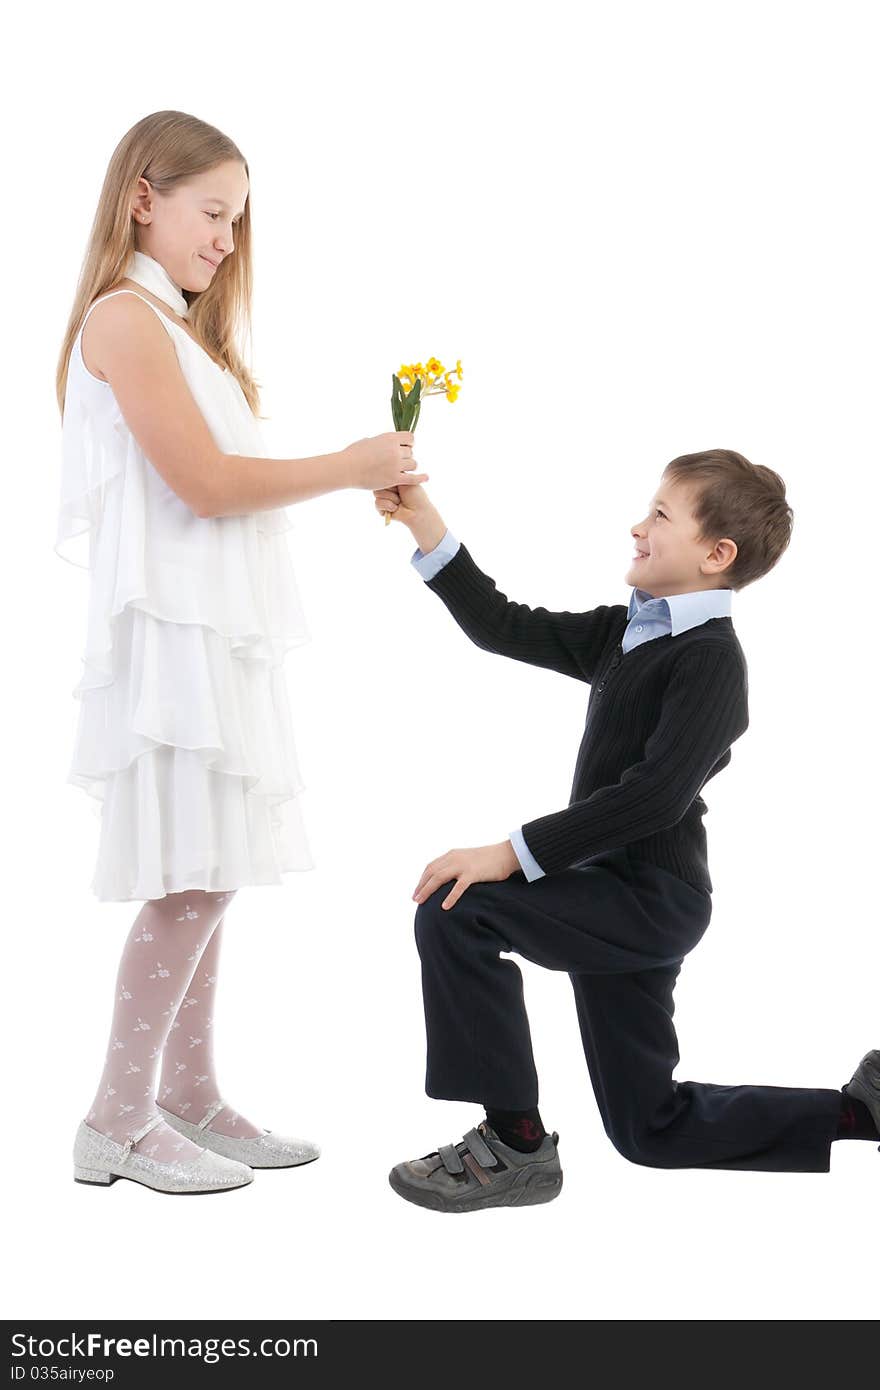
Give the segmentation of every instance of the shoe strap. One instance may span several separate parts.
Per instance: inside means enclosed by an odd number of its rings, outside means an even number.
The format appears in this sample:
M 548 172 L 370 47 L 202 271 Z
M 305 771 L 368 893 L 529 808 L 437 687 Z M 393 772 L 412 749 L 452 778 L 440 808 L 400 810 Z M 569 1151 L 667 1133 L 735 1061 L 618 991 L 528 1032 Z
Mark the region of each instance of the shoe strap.
M 488 1181 L 483 1169 L 498 1170 L 498 1156 L 490 1149 L 477 1129 L 473 1128 L 465 1134 L 464 1138 L 456 1145 L 447 1144 L 439 1146 L 437 1151 L 438 1159 L 436 1166 L 442 1164 L 451 1175 L 458 1175 L 462 1173 L 466 1167 L 482 1182 Z
M 498 1162 L 497 1155 L 490 1149 L 477 1129 L 473 1128 L 465 1134 L 464 1139 L 467 1148 L 482 1167 L 496 1167 Z
M 219 1100 L 213 1103 L 200 1121 L 197 1126 L 198 1129 L 205 1129 L 221 1110 L 226 1108 L 226 1102 Z
M 127 1137 L 123 1146 L 123 1150 L 120 1161 L 122 1162 L 126 1160 L 133 1146 L 163 1120 L 162 1114 L 157 1113 L 138 1130 Z
M 440 1160 L 450 1174 L 456 1175 L 464 1172 L 464 1165 L 454 1145 L 450 1144 L 440 1145 L 437 1152 Z

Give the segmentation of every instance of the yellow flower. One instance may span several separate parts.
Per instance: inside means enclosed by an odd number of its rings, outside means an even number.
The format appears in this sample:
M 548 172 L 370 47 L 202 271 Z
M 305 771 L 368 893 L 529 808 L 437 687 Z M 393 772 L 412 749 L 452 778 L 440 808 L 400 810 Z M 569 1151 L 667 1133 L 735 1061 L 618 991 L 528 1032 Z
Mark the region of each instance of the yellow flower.
M 401 364 L 397 374 L 403 393 L 408 396 L 418 380 L 422 383 L 422 396 L 444 392 L 450 401 L 455 401 L 460 390 L 460 386 L 452 381 L 452 376 L 457 376 L 460 382 L 463 374 L 460 358 L 453 370 L 447 370 L 436 356 L 432 356 L 424 363 Z

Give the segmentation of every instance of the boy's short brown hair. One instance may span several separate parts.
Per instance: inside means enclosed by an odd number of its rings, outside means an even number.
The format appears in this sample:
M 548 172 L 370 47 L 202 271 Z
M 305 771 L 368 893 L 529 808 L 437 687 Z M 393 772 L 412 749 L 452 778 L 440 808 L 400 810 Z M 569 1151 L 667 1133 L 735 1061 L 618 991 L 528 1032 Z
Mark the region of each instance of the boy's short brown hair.
M 663 477 L 689 488 L 692 513 L 699 529 L 699 539 L 710 543 L 725 538 L 733 539 L 738 549 L 733 562 L 722 574 L 723 585 L 737 591 L 768 573 L 775 565 L 790 543 L 794 513 L 785 496 L 785 483 L 778 473 L 762 465 L 754 465 L 740 453 L 724 448 L 677 456 L 665 467 Z

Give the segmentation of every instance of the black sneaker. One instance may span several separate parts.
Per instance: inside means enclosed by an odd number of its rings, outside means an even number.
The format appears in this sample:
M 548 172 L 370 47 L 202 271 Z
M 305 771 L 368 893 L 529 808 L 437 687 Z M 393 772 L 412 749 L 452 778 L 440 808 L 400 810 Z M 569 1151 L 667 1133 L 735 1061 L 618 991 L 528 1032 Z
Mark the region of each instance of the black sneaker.
M 465 1212 L 501 1206 L 519 1206 L 550 1202 L 561 1192 L 563 1176 L 557 1149 L 559 1134 L 546 1135 L 535 1152 L 521 1152 L 503 1143 L 489 1124 L 484 1120 L 457 1144 L 440 1146 L 439 1150 L 423 1157 L 396 1164 L 389 1174 L 390 1186 L 404 1199 L 424 1207 L 443 1212 Z
M 846 1088 L 847 1093 L 862 1102 L 868 1109 L 879 1132 L 880 1132 L 880 1050 L 871 1050 L 863 1057 Z

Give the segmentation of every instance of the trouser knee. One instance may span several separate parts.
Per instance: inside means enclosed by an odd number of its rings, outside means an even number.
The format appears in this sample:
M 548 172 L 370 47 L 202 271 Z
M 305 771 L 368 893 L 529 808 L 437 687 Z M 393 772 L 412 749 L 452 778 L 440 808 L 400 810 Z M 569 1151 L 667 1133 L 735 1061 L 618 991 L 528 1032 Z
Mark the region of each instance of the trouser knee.
M 451 881 L 438 887 L 428 898 L 418 905 L 414 919 L 414 931 L 416 943 L 420 954 L 423 958 L 444 948 L 451 934 L 458 931 L 464 914 L 454 915 L 457 908 L 452 910 L 442 908 L 442 904 L 455 882 Z
M 663 1132 L 640 1127 L 631 1127 L 625 1130 L 608 1130 L 608 1136 L 617 1152 L 631 1163 L 643 1166 L 664 1168 L 677 1166 L 673 1158 L 672 1147 Z

